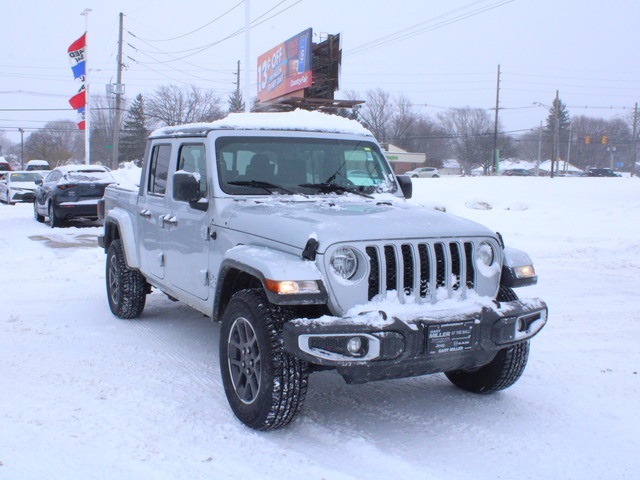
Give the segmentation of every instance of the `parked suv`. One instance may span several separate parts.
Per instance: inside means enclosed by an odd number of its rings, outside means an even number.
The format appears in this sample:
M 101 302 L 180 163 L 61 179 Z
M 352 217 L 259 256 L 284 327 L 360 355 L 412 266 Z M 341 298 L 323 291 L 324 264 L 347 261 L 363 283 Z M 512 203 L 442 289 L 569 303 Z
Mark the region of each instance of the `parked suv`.
M 437 168 L 433 167 L 420 167 L 403 174 L 413 178 L 439 178 L 439 173 Z
M 591 168 L 580 176 L 599 177 L 620 177 L 622 176 L 609 168 Z
M 25 169 L 27 171 L 34 171 L 32 170 L 41 171 L 50 171 L 51 169 L 50 165 L 49 164 L 46 160 L 41 160 L 35 159 L 27 162 L 27 166 L 26 164 Z
M 34 217 L 39 222 L 44 222 L 46 216 L 51 227 L 62 227 L 66 221 L 79 218 L 94 220 L 98 218 L 97 207 L 98 201 L 102 198 L 106 186 L 116 181 L 105 167 L 97 165 L 68 165 L 58 167 L 51 171 L 44 179 L 37 182 L 38 186 L 35 193 L 34 208 Z

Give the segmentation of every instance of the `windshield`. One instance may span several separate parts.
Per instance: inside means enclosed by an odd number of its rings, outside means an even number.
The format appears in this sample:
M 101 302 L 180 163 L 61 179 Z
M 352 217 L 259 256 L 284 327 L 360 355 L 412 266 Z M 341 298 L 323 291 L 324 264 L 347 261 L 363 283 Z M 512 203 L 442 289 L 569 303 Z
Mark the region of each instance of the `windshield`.
M 285 194 L 344 193 L 369 194 L 379 192 L 394 192 L 396 187 L 391 170 L 376 144 L 365 141 L 307 138 L 256 137 L 223 137 L 216 140 L 216 154 L 221 188 L 226 193 L 238 195 L 249 195 L 277 193 Z
M 73 182 L 113 182 L 114 178 L 108 172 L 101 170 L 79 170 L 68 172 L 65 177 L 68 181 Z

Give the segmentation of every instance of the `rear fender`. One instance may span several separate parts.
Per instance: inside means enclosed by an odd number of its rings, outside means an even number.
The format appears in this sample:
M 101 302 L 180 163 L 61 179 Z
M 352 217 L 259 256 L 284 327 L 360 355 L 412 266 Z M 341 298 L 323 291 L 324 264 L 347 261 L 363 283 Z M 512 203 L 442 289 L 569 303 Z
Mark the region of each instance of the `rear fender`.
M 108 212 L 104 222 L 104 244 L 105 252 L 109 247 L 110 243 L 115 239 L 120 238 L 123 245 L 127 266 L 132 269 L 140 269 L 140 261 L 137 250 L 135 246 L 135 232 L 134 225 L 129 214 L 125 211 L 121 209 L 113 209 Z

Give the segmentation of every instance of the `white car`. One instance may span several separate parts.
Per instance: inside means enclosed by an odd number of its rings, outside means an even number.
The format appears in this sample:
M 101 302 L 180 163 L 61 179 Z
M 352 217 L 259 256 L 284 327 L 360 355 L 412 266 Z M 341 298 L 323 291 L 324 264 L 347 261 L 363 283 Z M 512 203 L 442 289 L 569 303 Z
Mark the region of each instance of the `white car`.
M 45 160 L 34 159 L 27 162 L 25 169 L 27 171 L 51 171 L 50 163 Z
M 410 176 L 412 178 L 439 178 L 439 173 L 437 168 L 433 167 L 421 167 L 404 173 L 404 175 Z
M 17 202 L 32 202 L 34 199 L 34 193 L 37 187 L 35 182 L 42 179 L 42 175 L 36 171 L 12 171 L 7 173 L 0 181 L 0 201 L 11 205 Z

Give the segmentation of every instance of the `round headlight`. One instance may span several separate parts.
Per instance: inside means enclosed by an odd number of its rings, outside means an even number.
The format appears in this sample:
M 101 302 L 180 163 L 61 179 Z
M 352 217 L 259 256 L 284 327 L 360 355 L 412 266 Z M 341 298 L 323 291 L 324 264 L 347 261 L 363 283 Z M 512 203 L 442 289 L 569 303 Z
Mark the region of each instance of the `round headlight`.
M 493 247 L 489 243 L 485 242 L 481 242 L 477 250 L 477 254 L 476 255 L 478 260 L 484 265 L 489 266 L 493 264 L 495 255 Z
M 339 247 L 334 253 L 330 259 L 330 265 L 334 273 L 338 276 L 344 279 L 352 279 L 356 273 L 358 268 L 358 257 L 356 252 L 352 248 L 346 247 Z

